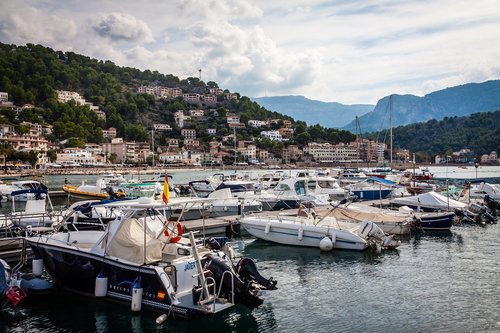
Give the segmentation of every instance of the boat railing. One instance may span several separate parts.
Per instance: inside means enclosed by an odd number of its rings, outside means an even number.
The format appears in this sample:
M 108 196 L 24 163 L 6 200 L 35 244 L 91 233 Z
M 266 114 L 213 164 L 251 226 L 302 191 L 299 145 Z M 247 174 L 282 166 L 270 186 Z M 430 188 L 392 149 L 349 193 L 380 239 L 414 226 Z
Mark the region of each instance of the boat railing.
M 45 224 L 50 222 L 53 218 L 54 214 L 46 212 L 36 213 L 31 213 L 17 212 L 6 216 L 11 221 L 17 226 L 21 226 L 24 220 L 31 219 L 27 223 L 34 227 L 39 226 L 45 226 Z
M 227 302 L 226 298 L 221 298 L 222 288 L 225 276 L 228 275 L 231 281 L 231 304 L 235 304 L 234 299 L 234 273 L 228 270 L 223 273 L 219 283 L 219 287 L 216 294 L 216 280 L 212 277 L 206 277 L 204 283 L 206 284 L 202 286 L 199 304 L 204 305 L 211 303 L 212 313 L 215 313 L 216 311 L 215 305 L 217 300 Z M 209 295 L 205 295 L 206 291 L 209 291 Z M 213 291 L 210 293 L 210 288 Z

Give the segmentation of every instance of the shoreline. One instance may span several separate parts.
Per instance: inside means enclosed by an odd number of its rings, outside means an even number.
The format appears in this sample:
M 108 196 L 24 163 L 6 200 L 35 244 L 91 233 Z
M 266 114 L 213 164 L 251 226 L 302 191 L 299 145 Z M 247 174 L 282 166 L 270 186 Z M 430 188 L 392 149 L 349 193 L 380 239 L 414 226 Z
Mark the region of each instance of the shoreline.
M 116 167 L 76 168 L 60 168 L 38 169 L 12 170 L 3 171 L 0 167 L 0 178 L 17 177 L 42 177 L 48 175 L 101 175 L 111 173 L 118 173 L 124 175 L 156 174 L 174 172 L 184 172 L 191 171 L 195 172 L 204 171 L 224 172 L 225 171 L 266 170 L 273 171 L 271 170 L 308 169 L 327 169 L 332 168 L 336 169 L 349 168 L 357 168 L 364 169 L 366 167 L 342 165 L 292 165 L 259 166 L 255 165 L 242 166 L 208 167 L 171 166 L 165 167 Z M 436 164 L 421 164 L 413 166 L 412 164 L 409 165 L 399 165 L 392 168 L 395 170 L 409 169 L 416 168 L 441 167 L 446 167 L 446 165 Z M 447 167 L 460 167 L 464 169 L 474 168 L 474 165 L 455 164 L 451 164 Z M 483 164 L 479 168 L 487 166 L 496 166 Z

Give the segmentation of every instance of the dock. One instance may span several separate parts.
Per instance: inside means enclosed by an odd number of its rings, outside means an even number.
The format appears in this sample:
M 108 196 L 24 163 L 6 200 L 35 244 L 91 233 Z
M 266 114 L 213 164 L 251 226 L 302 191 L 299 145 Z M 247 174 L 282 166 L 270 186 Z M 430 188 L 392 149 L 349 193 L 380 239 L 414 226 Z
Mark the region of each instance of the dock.
M 68 193 L 67 193 L 62 190 L 50 190 L 49 192 L 49 196 L 53 198 L 56 197 L 67 197 L 68 195 Z
M 198 235 L 215 236 L 215 235 L 238 236 L 240 233 L 239 215 L 231 215 L 233 216 L 213 217 L 202 219 L 179 221 L 183 225 L 184 234 L 192 231 Z

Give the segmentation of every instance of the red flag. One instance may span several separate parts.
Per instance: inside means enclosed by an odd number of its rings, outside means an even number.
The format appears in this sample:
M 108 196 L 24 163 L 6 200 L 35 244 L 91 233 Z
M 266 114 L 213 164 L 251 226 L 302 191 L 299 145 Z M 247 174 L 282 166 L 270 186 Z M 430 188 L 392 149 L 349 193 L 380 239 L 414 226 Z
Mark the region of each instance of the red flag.
M 169 175 L 165 174 L 165 178 L 163 190 L 162 197 L 163 202 L 166 204 L 168 204 L 170 197 L 169 191 L 168 176 Z

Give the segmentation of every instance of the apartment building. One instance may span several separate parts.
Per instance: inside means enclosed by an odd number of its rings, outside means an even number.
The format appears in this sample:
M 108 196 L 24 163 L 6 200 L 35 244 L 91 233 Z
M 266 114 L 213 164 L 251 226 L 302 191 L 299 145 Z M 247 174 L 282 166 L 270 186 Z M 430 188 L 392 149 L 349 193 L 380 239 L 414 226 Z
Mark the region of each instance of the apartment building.
M 341 143 L 334 145 L 327 143 L 310 143 L 304 147 L 304 153 L 310 155 L 312 159 L 318 162 L 329 163 L 345 163 L 360 162 L 359 155 L 357 149 L 354 145 Z

